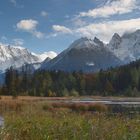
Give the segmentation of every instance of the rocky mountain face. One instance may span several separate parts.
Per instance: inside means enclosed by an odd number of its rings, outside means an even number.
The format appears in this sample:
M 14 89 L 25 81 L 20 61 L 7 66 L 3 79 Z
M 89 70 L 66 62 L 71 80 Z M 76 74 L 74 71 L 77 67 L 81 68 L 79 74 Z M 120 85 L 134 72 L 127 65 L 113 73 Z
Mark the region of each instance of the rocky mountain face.
M 75 41 L 69 48 L 65 50 L 60 54 L 52 60 L 43 64 L 42 64 L 41 68 L 45 69 L 54 70 L 75 71 L 79 71 L 81 70 L 85 72 L 93 72 L 98 71 L 101 69 L 106 69 L 110 67 L 113 67 L 129 63 L 136 60 L 140 59 L 140 30 L 137 30 L 137 31 L 129 33 L 125 33 L 124 35 L 120 36 L 119 34 L 115 33 L 112 38 L 108 44 L 105 44 L 97 38 L 95 36 L 94 40 L 86 38 L 82 38 L 78 40 Z
M 77 40 L 67 49 L 63 51 L 63 52 L 53 59 L 49 61 L 44 65 L 43 63 L 41 67 L 42 69 L 55 70 L 61 70 L 70 72 L 75 71 L 80 71 L 80 70 L 84 72 L 95 72 L 100 70 L 101 69 L 106 69 L 110 67 L 114 67 L 122 64 L 122 62 L 106 47 L 104 43 L 97 38 L 94 38 L 94 40 L 86 38 L 82 38 L 78 40 Z
M 85 38 L 81 38 L 73 42 L 68 48 L 58 55 L 54 52 L 46 52 L 40 55 L 29 52 L 27 49 L 19 47 L 20 46 L 8 46 L 0 44 L 0 70 L 2 74 L 8 67 L 12 66 L 18 68 L 23 67 L 21 66 L 27 67 L 27 66 L 33 70 L 39 69 L 54 70 L 61 70 L 70 72 L 74 71 L 93 72 L 99 71 L 101 69 L 106 69 L 110 67 L 114 67 L 125 64 L 140 59 L 140 30 L 136 31 L 131 33 L 125 33 L 124 35 L 120 36 L 119 34 L 115 33 L 109 43 L 107 44 L 104 43 L 97 38 L 91 39 Z
M 27 64 L 22 65 L 20 68 L 17 68 L 18 71 L 21 72 L 24 70 L 24 71 L 28 71 L 28 72 L 32 73 L 41 68 L 42 65 L 46 65 L 51 59 L 50 57 L 47 57 L 44 61 L 35 63 Z
M 140 30 L 138 30 L 132 33 L 126 33 L 122 36 L 121 37 L 117 34 L 114 34 L 114 35 L 109 43 L 108 45 L 107 43 L 107 48 L 108 48 L 119 58 L 125 63 L 128 63 L 132 61 L 136 61 L 136 60 L 140 59 Z
M 9 46 L 1 44 L 0 45 L 0 69 L 1 73 L 5 72 L 6 69 L 12 66 L 15 68 L 19 68 L 23 66 L 24 65 L 29 64 L 33 64 L 33 66 L 36 66 L 36 68 L 39 68 L 39 65 L 38 67 L 34 64 L 38 63 L 41 63 L 45 58 L 45 54 L 42 59 L 41 55 L 37 55 L 30 52 L 26 49 L 19 46 L 10 46 L 9 44 Z M 48 53 L 47 55 L 46 53 L 46 58 L 49 57 Z

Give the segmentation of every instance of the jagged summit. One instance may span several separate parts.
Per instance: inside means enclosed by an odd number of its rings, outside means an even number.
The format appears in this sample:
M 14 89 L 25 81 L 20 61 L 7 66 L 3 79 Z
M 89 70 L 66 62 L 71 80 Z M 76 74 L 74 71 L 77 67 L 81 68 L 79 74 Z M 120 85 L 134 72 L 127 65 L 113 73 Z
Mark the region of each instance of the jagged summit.
M 81 38 L 72 43 L 69 48 L 65 50 L 56 57 L 48 62 L 42 64 L 42 69 L 52 70 L 56 70 L 69 71 L 69 72 L 74 71 L 78 71 L 82 70 L 84 72 L 93 72 L 98 71 L 101 69 L 106 69 L 112 66 L 114 66 L 113 67 L 121 64 L 121 61 L 106 47 L 105 46 L 103 42 L 96 38 L 94 38 L 94 40 L 86 38 Z
M 85 37 L 83 37 L 73 42 L 68 49 L 73 49 L 73 48 L 78 49 L 90 47 L 92 46 L 89 44 L 92 44 L 90 43 L 94 41 L 90 39 Z
M 121 37 L 117 34 L 114 35 L 111 40 L 107 46 L 113 53 L 125 63 L 130 63 L 128 62 L 134 61 L 138 59 L 140 59 L 140 30 L 136 30 L 138 31 L 126 33 Z
M 125 64 L 135 60 L 140 59 L 140 30 L 138 30 L 134 32 L 125 33 L 125 34 L 121 36 L 115 32 L 111 39 L 108 45 L 104 44 L 101 40 L 96 37 L 93 39 L 86 38 L 81 38 L 72 43 L 69 48 L 65 50 L 53 60 L 51 60 L 41 67 L 43 68 L 52 70 L 56 69 L 57 70 L 72 71 L 76 70 L 91 71 L 97 71 L 100 69 L 105 69 L 112 66 L 112 67 Z
M 118 49 L 118 47 L 121 47 L 119 46 L 122 40 L 120 36 L 118 35 L 120 34 L 115 33 L 109 43 L 109 48 L 114 49 Z
M 111 40 L 117 40 L 121 41 L 121 36 L 117 33 L 115 33 L 112 38 Z
M 8 45 L 0 44 L 0 68 L 1 72 L 5 72 L 6 69 L 12 66 L 15 68 L 18 68 L 24 65 L 25 64 L 32 64 L 36 63 L 41 62 L 43 61 L 41 57 L 30 52 L 25 48 L 21 47 L 22 46 L 18 46 Z
M 95 37 L 93 41 L 94 41 L 94 45 L 95 43 L 97 47 L 98 46 L 103 47 L 104 45 L 104 44 L 101 40 L 96 37 Z
M 8 45 L 8 46 L 1 44 L 0 47 L 0 71 L 1 69 L 4 73 L 5 69 L 6 69 L 10 67 L 11 66 L 15 67 L 16 68 L 21 67 L 22 65 L 27 63 L 28 64 L 29 64 L 41 61 L 40 58 L 37 57 L 31 54 L 27 49 L 17 46 L 12 46 Z
M 88 37 L 83 37 L 73 42 L 67 50 L 74 49 L 94 49 L 98 47 L 104 47 L 104 43 L 101 41 L 96 37 L 94 39 L 86 38 Z
M 18 46 L 13 46 L 0 44 L 0 70 L 4 72 L 8 67 L 13 66 L 16 68 L 20 67 L 25 64 L 33 64 L 33 67 L 38 68 L 41 66 L 41 69 L 54 70 L 75 71 L 79 71 L 81 70 L 85 72 L 91 72 L 98 71 L 101 69 L 106 69 L 110 67 L 113 67 L 128 63 L 135 60 L 140 59 L 140 30 L 138 30 L 134 32 L 125 33 L 124 35 L 120 36 L 119 34 L 115 33 L 108 44 L 106 44 L 96 37 L 94 39 L 90 39 L 86 37 L 83 37 L 73 42 L 68 48 L 58 55 L 54 52 L 46 52 L 40 55 L 33 53 L 30 52 L 26 49 L 22 47 Z

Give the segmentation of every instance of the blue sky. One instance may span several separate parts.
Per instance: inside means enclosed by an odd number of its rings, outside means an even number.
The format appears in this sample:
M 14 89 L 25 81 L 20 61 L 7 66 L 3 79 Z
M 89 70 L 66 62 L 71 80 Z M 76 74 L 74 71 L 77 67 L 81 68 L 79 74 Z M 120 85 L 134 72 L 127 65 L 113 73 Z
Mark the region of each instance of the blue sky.
M 115 31 L 121 35 L 125 32 L 133 31 L 140 28 L 140 4 L 139 0 L 0 0 L 0 42 L 6 44 L 13 44 L 23 46 L 36 53 L 41 53 L 45 51 L 54 51 L 59 53 L 66 48 L 75 40 L 81 37 L 86 36 L 90 38 L 98 37 L 107 43 Z

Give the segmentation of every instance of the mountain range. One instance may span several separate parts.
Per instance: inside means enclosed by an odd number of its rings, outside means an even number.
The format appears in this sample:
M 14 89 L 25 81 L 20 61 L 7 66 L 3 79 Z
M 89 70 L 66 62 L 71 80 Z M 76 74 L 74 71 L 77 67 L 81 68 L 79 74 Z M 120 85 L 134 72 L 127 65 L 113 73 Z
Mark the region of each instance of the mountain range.
M 114 67 L 126 64 L 136 60 L 140 59 L 140 30 L 136 30 L 138 31 L 123 34 L 122 36 L 116 33 L 114 34 L 109 43 L 106 44 L 95 37 L 94 39 L 82 38 L 75 41 L 71 44 L 69 48 L 65 50 L 56 57 L 48 62 L 42 64 L 41 67 L 43 69 L 53 70 L 74 71 L 78 71 L 82 70 L 84 72 L 95 72 L 101 70 L 99 69 L 104 69 L 104 70 L 110 67 Z
M 26 64 L 34 70 L 40 69 L 51 70 L 59 70 L 71 72 L 74 71 L 92 72 L 96 72 L 102 69 L 106 69 L 110 67 L 114 67 L 126 64 L 133 61 L 140 59 L 140 30 L 138 30 L 130 33 L 126 33 L 121 36 L 119 34 L 115 33 L 108 44 L 105 43 L 99 39 L 95 37 L 94 39 L 90 39 L 85 37 L 79 39 L 75 41 L 65 50 L 59 54 L 58 55 L 54 52 L 46 52 L 40 55 L 30 52 L 26 49 L 19 46 L 13 46 L 0 44 L 0 69 L 1 73 L 4 73 L 6 69 L 12 66 L 18 69 Z
M 70 47 L 61 53 L 56 57 L 45 64 L 43 63 L 41 67 L 42 69 L 53 70 L 59 70 L 71 72 L 72 71 L 80 71 L 80 70 L 84 72 L 95 72 L 100 70 L 101 69 L 106 69 L 110 67 L 114 67 L 118 65 L 121 65 L 122 63 L 105 45 L 103 42 L 96 38 L 93 40 L 86 38 L 82 38 L 78 40 L 77 40 L 73 43 L 70 46 Z
M 113 36 L 111 40 L 107 46 L 118 58 L 125 63 L 128 63 L 132 61 L 136 61 L 136 60 L 140 59 L 140 30 L 137 30 L 137 31 L 130 33 L 125 33 L 124 35 L 120 36 L 119 36 L 116 32 Z
M 28 51 L 27 49 L 20 46 L 15 46 L 0 44 L 0 69 L 1 73 L 4 73 L 6 69 L 11 67 L 11 66 L 15 68 L 19 68 L 26 64 L 34 64 L 38 63 L 38 64 L 43 62 L 46 58 L 50 58 L 51 59 L 55 57 L 56 57 L 57 54 L 56 53 L 51 51 L 49 52 L 45 52 L 42 54 L 36 54 Z

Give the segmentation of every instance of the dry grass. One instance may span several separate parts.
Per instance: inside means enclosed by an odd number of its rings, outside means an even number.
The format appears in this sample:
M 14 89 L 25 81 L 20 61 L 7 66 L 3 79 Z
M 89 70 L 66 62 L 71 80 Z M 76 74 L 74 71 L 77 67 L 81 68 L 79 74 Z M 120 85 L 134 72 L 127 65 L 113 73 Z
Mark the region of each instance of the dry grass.
M 14 101 L 10 100 L 8 101 L 4 100 L 2 101 L 0 101 L 0 112 L 2 113 L 10 111 L 14 111 L 18 112 L 22 110 L 23 106 L 25 106 L 25 103 L 21 101 L 13 100 Z
M 72 103 L 58 102 L 54 102 L 56 103 L 51 103 L 50 106 L 52 106 L 54 108 L 66 108 L 76 111 L 87 111 L 102 112 L 107 112 L 108 111 L 108 107 L 106 105 L 99 103 L 87 103 L 89 104 L 83 103 Z
M 107 111 L 108 111 L 108 107 L 102 104 L 82 104 L 84 103 L 79 104 L 75 103 L 71 104 L 64 102 L 56 102 L 54 103 L 47 99 L 43 100 L 42 98 L 34 97 L 19 97 L 15 99 L 11 97 L 3 97 L 0 101 L 0 111 L 2 112 L 5 119 L 5 125 L 0 131 L 0 139 L 5 140 L 129 140 L 140 140 L 140 126 L 139 124 L 140 120 L 140 116 L 137 116 L 131 119 L 127 116 L 120 115 L 112 116 L 108 116 Z M 90 111 L 97 111 L 97 113 L 93 113 Z

